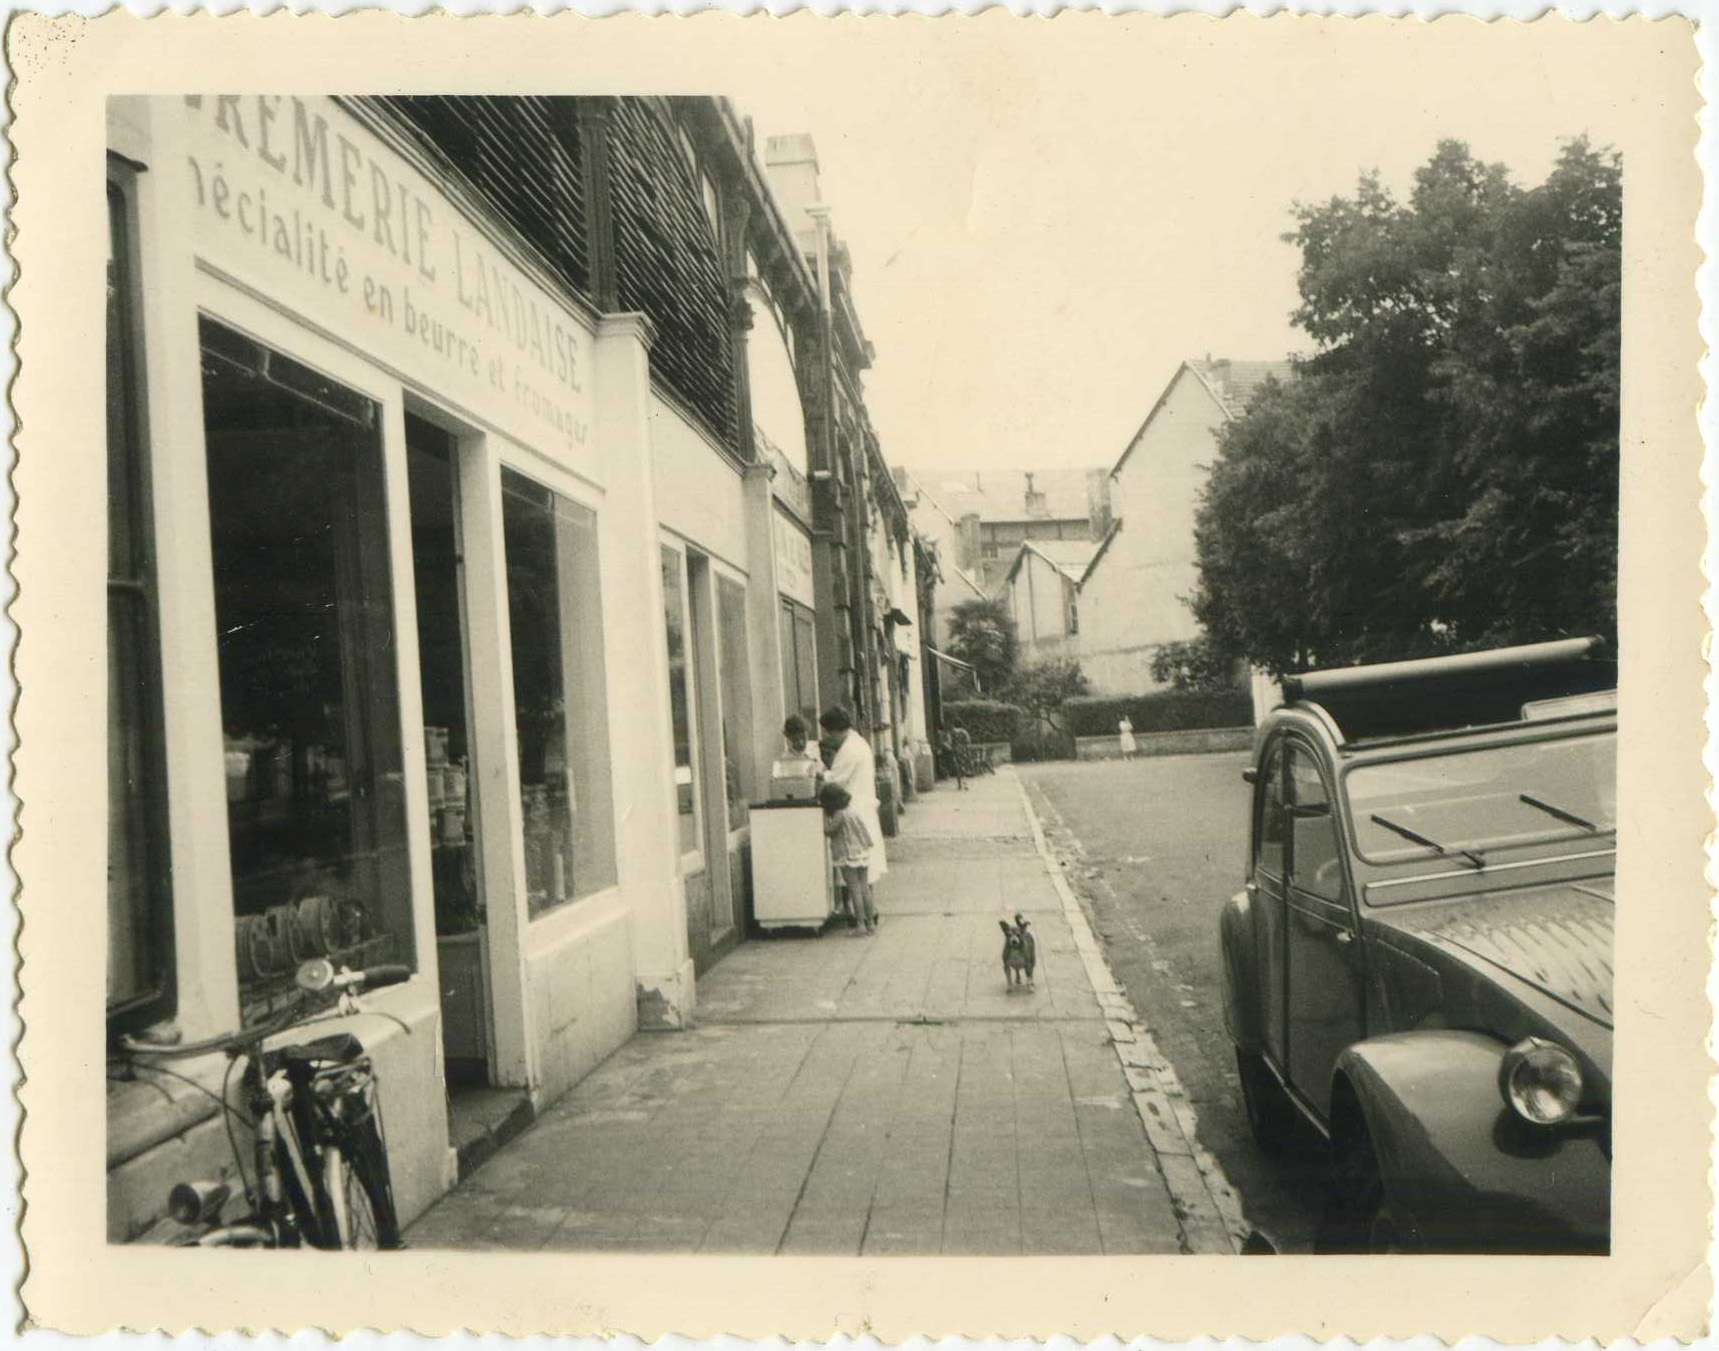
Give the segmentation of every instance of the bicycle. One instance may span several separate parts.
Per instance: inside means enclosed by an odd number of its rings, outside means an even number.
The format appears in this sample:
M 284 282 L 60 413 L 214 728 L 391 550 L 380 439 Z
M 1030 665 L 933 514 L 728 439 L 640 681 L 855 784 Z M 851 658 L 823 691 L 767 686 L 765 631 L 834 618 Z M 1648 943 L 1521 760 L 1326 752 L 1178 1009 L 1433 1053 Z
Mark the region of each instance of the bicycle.
M 992 748 L 987 745 L 970 745 L 963 748 L 964 758 L 964 777 L 971 778 L 995 773 Z
M 359 1038 L 346 1032 L 270 1049 L 263 1044 L 293 1027 L 370 1012 L 410 1027 L 391 1015 L 361 1008 L 357 995 L 409 979 L 408 967 L 388 965 L 353 972 L 321 958 L 301 963 L 294 980 L 301 992 L 281 1013 L 253 1027 L 192 1043 L 169 1046 L 123 1037 L 118 1049 L 147 1070 L 151 1060 L 184 1059 L 221 1052 L 230 1059 L 220 1096 L 236 1170 L 250 1211 L 231 1223 L 220 1222 L 232 1190 L 225 1181 L 178 1182 L 170 1191 L 168 1213 L 186 1229 L 175 1246 L 345 1249 L 402 1247 L 371 1060 Z M 235 1117 L 253 1130 L 255 1185 L 246 1171 L 232 1124 Z M 248 1115 L 228 1103 L 228 1084 L 239 1060 L 246 1061 L 242 1079 Z M 306 1007 L 333 994 L 337 1001 L 333 1012 L 303 1017 Z

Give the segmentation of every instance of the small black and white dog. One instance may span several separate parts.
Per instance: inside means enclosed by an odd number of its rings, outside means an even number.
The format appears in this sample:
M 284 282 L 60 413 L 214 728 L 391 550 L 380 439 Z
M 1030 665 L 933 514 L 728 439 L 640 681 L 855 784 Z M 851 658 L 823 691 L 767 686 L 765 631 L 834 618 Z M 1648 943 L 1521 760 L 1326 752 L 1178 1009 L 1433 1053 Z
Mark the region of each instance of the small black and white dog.
M 1013 927 L 1005 920 L 998 920 L 1004 936 L 1002 960 L 1006 983 L 1011 989 L 1022 983 L 1032 985 L 1036 959 L 1036 944 L 1028 922 L 1017 912 Z

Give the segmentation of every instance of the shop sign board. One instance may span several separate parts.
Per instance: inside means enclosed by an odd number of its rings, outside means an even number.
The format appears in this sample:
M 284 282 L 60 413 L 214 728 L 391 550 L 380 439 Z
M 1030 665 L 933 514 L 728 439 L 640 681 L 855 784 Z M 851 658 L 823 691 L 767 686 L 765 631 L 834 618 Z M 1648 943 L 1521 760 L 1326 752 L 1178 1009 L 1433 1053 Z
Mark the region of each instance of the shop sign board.
M 328 97 L 252 96 L 187 96 L 170 102 L 184 122 L 184 185 L 195 220 L 197 253 L 211 265 L 521 441 L 592 474 L 592 336 L 589 325 L 516 266 L 430 181 Z
M 812 568 L 812 553 L 810 539 L 803 529 L 778 510 L 773 516 L 777 581 L 779 593 L 810 608 L 816 608 Z

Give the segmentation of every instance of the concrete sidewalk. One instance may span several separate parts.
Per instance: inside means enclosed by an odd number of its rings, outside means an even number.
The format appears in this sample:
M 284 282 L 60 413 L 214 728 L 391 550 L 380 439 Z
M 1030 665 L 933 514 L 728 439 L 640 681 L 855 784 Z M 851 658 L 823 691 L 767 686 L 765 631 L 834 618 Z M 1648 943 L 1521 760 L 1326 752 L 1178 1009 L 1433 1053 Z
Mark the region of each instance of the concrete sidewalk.
M 1055 1254 L 1231 1252 L 1240 1217 L 1196 1145 L 1180 1093 L 1108 972 L 1084 918 L 1050 858 L 1013 772 L 1006 769 L 961 793 L 945 787 L 910 804 L 877 897 L 883 921 L 876 937 L 854 938 L 834 927 L 820 937 L 769 938 L 744 944 L 699 982 L 696 1029 L 637 1036 L 434 1208 L 407 1235 L 415 1246 L 473 1249 L 858 1254 Z M 1001 970 L 998 918 L 1019 911 L 1032 922 L 1038 944 L 1037 988 L 1009 993 Z

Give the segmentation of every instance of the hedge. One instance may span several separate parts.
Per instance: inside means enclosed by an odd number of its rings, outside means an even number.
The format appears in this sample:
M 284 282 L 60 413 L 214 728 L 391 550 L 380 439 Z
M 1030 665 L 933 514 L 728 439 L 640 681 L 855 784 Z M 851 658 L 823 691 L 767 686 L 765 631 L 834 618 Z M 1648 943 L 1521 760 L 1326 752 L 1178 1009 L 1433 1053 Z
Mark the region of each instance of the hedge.
M 1119 721 L 1127 715 L 1136 734 L 1252 725 L 1253 709 L 1250 691 L 1245 689 L 1219 692 L 1165 691 L 1153 694 L 1125 697 L 1079 697 L 1064 702 L 1061 707 L 1065 726 L 1073 736 L 1117 735 Z
M 1076 758 L 1076 747 L 1073 737 L 1040 724 L 1036 727 L 1021 727 L 1011 744 L 1011 756 L 1014 763 L 1022 763 Z
M 992 700 L 977 699 L 944 702 L 943 721 L 946 728 L 965 727 L 972 743 L 1013 742 L 1024 721 L 1023 710 L 1014 705 Z

